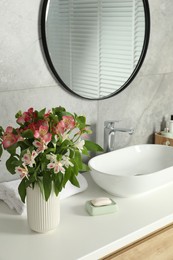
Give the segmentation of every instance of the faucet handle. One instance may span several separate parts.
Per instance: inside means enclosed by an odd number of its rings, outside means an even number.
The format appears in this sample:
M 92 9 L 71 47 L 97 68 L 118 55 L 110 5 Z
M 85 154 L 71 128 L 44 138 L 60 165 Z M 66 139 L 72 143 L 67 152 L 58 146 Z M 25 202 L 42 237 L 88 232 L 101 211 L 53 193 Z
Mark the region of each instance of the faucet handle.
M 115 123 L 118 123 L 120 121 L 118 120 L 109 120 L 104 122 L 104 127 L 110 129 L 114 129 Z

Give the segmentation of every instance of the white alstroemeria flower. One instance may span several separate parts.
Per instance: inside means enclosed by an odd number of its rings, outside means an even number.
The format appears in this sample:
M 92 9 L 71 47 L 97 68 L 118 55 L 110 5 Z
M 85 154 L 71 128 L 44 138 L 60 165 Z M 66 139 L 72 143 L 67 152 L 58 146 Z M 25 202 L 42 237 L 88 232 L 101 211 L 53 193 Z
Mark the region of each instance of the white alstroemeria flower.
M 84 144 L 85 146 L 85 141 L 80 139 L 75 143 L 75 146 L 81 153 L 83 149 Z
M 20 175 L 20 178 L 24 179 L 22 178 L 26 177 L 28 178 L 28 169 L 25 165 L 24 163 L 23 166 L 23 167 L 18 166 L 16 167 L 15 168 L 15 173 Z
M 57 160 L 57 156 L 55 154 L 49 153 L 51 154 L 47 154 L 46 157 L 49 161 L 50 159 L 50 162 L 55 163 Z
M 38 154 L 35 150 L 33 152 L 32 150 L 32 154 L 29 150 L 28 148 L 27 153 L 24 154 L 22 158 L 23 164 L 25 165 L 29 165 L 30 167 L 34 167 L 33 166 L 36 162 L 35 163 L 35 158 L 36 158 Z
M 56 155 L 51 153 L 51 154 L 46 155 L 46 157 L 49 161 L 50 159 L 50 162 L 47 166 L 48 169 L 53 169 L 54 171 L 54 173 L 62 172 L 64 175 L 65 171 L 64 164 L 63 159 L 62 161 L 58 161 L 57 158 L 57 156 Z
M 52 163 L 54 162 L 50 162 L 47 166 L 48 169 L 54 169 L 54 173 L 62 172 L 64 175 L 65 171 L 65 167 L 64 169 L 63 165 L 61 161 L 55 161 L 57 162 Z
M 66 154 L 62 156 L 62 163 L 67 169 L 69 166 L 73 167 L 74 165 L 70 160 L 70 158 L 66 155 L 68 154 Z

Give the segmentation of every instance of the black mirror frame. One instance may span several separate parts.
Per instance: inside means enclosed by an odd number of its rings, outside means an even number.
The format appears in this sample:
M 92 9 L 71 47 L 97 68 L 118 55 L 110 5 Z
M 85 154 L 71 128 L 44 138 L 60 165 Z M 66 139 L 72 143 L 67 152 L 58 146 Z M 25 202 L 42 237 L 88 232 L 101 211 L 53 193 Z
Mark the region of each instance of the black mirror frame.
M 92 98 L 84 97 L 71 90 L 63 81 L 56 70 L 53 64 L 50 56 L 49 53 L 46 37 L 46 25 L 45 20 L 47 5 L 49 0 L 43 0 L 43 2 L 41 10 L 41 33 L 43 57 L 44 56 L 46 60 L 46 62 L 51 73 L 53 73 L 54 78 L 58 81 L 63 88 L 74 95 L 81 98 L 89 100 L 102 100 L 110 98 L 116 95 L 126 88 L 133 80 L 142 66 L 148 48 L 150 33 L 150 12 L 149 7 L 148 0 L 141 0 L 143 1 L 145 16 L 145 31 L 143 47 L 141 53 L 140 57 L 136 66 L 134 70 L 126 82 L 117 90 L 111 94 L 104 97 L 98 98 Z

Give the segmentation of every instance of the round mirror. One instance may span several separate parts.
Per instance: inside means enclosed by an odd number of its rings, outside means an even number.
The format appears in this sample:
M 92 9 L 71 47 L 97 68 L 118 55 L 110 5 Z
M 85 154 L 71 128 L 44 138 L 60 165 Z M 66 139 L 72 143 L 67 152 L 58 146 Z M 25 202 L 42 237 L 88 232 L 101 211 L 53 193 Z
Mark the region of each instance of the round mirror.
M 148 0 L 53 0 L 44 0 L 41 15 L 41 33 L 44 53 L 48 63 L 49 67 L 60 84 L 72 93 L 84 98 L 96 100 L 110 97 L 122 91 L 132 81 L 142 65 L 148 46 L 150 27 L 150 20 Z

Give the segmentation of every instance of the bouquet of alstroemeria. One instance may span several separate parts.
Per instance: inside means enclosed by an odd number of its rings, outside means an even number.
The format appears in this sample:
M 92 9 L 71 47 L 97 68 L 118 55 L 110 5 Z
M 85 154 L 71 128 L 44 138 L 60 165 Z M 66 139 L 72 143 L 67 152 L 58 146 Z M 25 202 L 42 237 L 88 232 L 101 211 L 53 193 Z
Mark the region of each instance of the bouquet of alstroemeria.
M 0 126 L 0 158 L 4 149 L 8 151 L 10 155 L 9 159 L 6 162 L 6 167 L 11 174 L 20 174 L 21 180 L 18 190 L 22 201 L 25 202 L 26 192 L 26 188 L 30 186 L 33 187 L 37 182 L 47 201 L 49 197 L 52 189 L 52 182 L 56 196 L 64 188 L 68 180 L 75 186 L 79 186 L 76 176 L 77 176 L 79 171 L 87 171 L 88 167 L 82 160 L 82 154 L 88 156 L 90 151 L 102 151 L 102 148 L 98 145 L 88 140 L 83 140 L 83 136 L 91 133 L 91 131 L 86 124 L 86 118 L 83 116 L 79 116 L 71 114 L 61 107 L 56 107 L 47 112 L 45 109 L 38 111 L 31 108 L 26 112 L 22 113 L 20 110 L 16 115 L 17 121 L 19 127 L 15 128 L 8 126 L 5 131 Z

